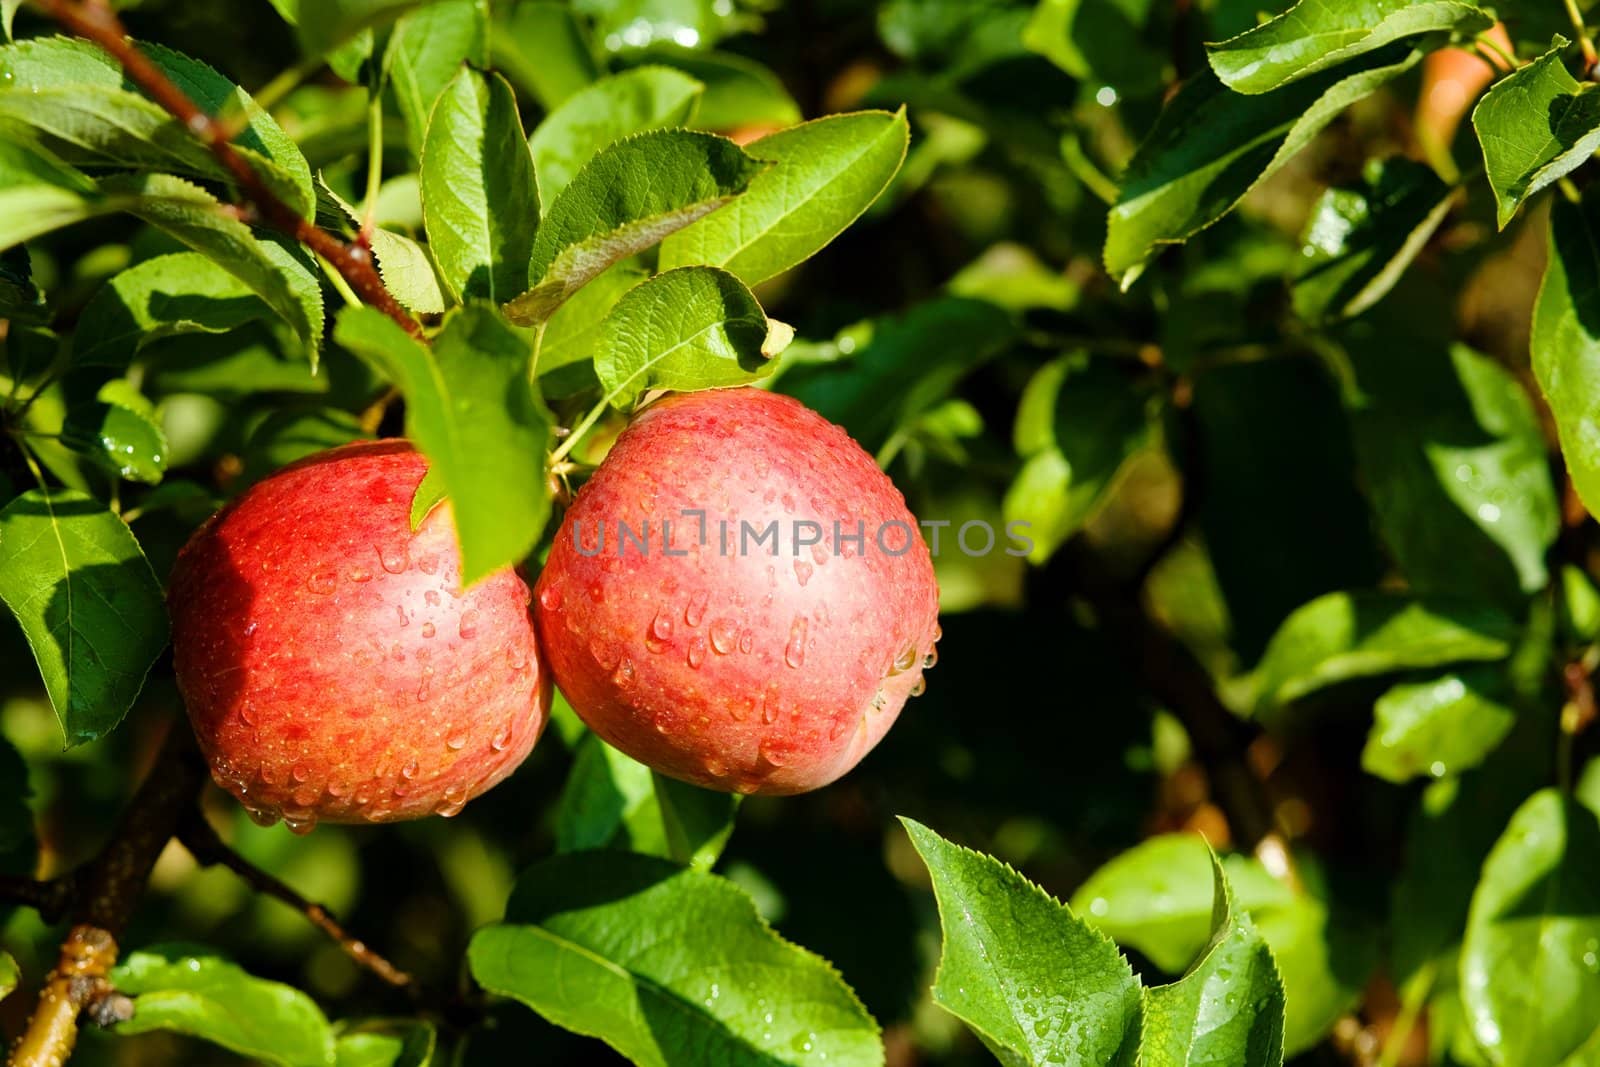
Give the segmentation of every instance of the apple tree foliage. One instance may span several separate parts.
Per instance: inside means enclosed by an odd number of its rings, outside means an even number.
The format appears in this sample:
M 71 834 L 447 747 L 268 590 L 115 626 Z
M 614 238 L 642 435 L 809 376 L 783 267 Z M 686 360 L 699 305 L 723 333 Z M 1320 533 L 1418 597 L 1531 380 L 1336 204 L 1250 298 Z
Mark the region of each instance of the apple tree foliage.
M 224 126 L 260 183 L 295 214 L 369 246 L 386 288 L 421 324 L 420 339 L 362 299 L 310 250 L 269 227 L 216 156 L 95 45 L 61 33 L 42 8 L 0 3 L 0 601 L 0 875 L 58 874 L 110 830 L 154 736 L 175 714 L 162 583 L 178 545 L 217 505 L 291 460 L 360 437 L 405 434 L 432 462 L 412 514 L 452 501 L 468 580 L 543 557 L 573 487 L 636 407 L 657 392 L 757 383 L 794 395 L 848 429 L 898 481 L 935 543 L 946 634 L 928 692 L 858 772 L 815 796 L 744 804 L 662 778 L 603 744 L 566 709 L 520 774 L 453 821 L 291 838 L 211 799 L 234 849 L 345 916 L 430 985 L 458 989 L 471 1018 L 438 1017 L 378 988 L 292 913 L 174 851 L 160 863 L 111 981 L 134 1011 L 80 1044 L 86 1062 L 213 1062 L 219 1053 L 286 1067 L 520 1062 L 763 1065 L 999 1062 L 1062 1067 L 1367 1063 L 1566 1067 L 1600 1064 L 1600 770 L 1592 677 L 1600 661 L 1600 298 L 1600 90 L 1587 0 L 1193 0 L 251 0 L 117 4 L 146 62 Z M 62 932 L 0 898 L 0 1000 L 34 994 Z M 969 551 L 970 524 L 1026 529 L 1025 550 Z M 1268 825 L 1248 827 L 1240 792 L 1264 804 Z

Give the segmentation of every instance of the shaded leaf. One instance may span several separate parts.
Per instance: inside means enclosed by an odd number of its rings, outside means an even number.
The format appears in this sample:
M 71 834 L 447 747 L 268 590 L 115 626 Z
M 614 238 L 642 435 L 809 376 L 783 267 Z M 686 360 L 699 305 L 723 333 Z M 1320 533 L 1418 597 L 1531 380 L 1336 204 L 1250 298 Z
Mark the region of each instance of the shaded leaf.
M 1044 0 L 1036 5 L 1022 35 L 1022 42 L 1031 50 L 1044 56 L 1075 78 L 1111 86 L 1124 95 L 1145 95 L 1161 89 L 1166 66 L 1165 47 L 1159 34 L 1149 33 L 1152 11 L 1160 7 L 1149 0 Z
M 772 166 L 754 178 L 745 194 L 726 208 L 669 237 L 662 245 L 662 269 L 693 264 L 723 266 L 751 286 L 786 270 L 815 254 L 861 215 L 886 188 L 905 158 L 910 129 L 904 113 L 864 112 L 821 118 L 762 138 L 746 147 L 750 156 Z
M 644 66 L 601 79 L 571 95 L 545 117 L 530 138 L 541 195 L 552 202 L 590 158 L 622 137 L 647 130 L 688 125 L 703 87 L 697 80 L 667 67 Z
M 1533 370 L 1553 414 L 1559 434 L 1562 452 L 1575 489 L 1591 514 L 1600 515 L 1600 392 L 1592 386 L 1600 377 L 1600 193 L 1590 193 L 1579 206 L 1557 201 L 1551 211 L 1548 264 L 1534 311 L 1531 344 Z
M 428 0 L 295 0 L 297 15 L 294 20 L 302 47 L 309 56 L 324 56 L 362 33 L 389 23 Z M 366 50 L 370 52 L 370 40 Z M 348 74 L 348 68 L 340 73 Z
M 599 73 L 595 58 L 569 4 L 539 0 L 524 0 L 511 6 L 508 16 L 496 26 L 490 41 L 493 65 L 514 83 L 534 96 L 546 111 L 554 109 L 568 97 L 597 78 Z
M 62 431 L 63 443 L 86 453 L 91 460 L 123 479 L 155 484 L 161 481 L 167 469 L 169 445 L 153 405 L 126 379 L 114 379 L 101 386 L 95 403 L 70 412 Z
M 438 1042 L 435 1026 L 426 1022 L 396 1019 L 371 1021 L 341 1028 L 335 1043 L 335 1067 L 431 1067 Z
M 14 959 L 4 951 L 0 951 L 0 1001 L 2 1001 L 14 991 L 21 982 L 21 973 Z M 9 24 L 6 28 L 9 35 Z
M 766 66 L 739 54 L 729 52 L 699 51 L 673 46 L 659 46 L 643 54 L 645 62 L 667 64 L 702 82 L 703 90 L 695 116 L 695 125 L 703 129 L 730 133 L 752 127 L 786 127 L 802 121 L 801 109 L 776 74 Z
M 459 72 L 463 63 L 470 60 L 479 67 L 487 66 L 488 6 L 485 0 L 437 0 L 399 19 L 391 35 L 383 58 L 390 88 L 404 124 L 413 156 L 420 157 L 430 115 L 439 96 Z
M 201 253 L 183 252 L 153 257 L 117 273 L 99 289 L 83 310 L 71 340 L 75 367 L 102 367 L 120 371 L 126 368 L 144 346 L 167 337 L 189 333 L 225 333 L 248 322 L 272 315 L 271 309 L 250 287 Z
M 623 294 L 650 276 L 642 269 L 625 261 L 613 266 L 598 276 L 561 306 L 545 325 L 539 349 L 539 374 L 543 376 L 572 364 L 590 360 L 598 350 L 602 325 L 611 309 Z
M 27 766 L 10 742 L 0 736 L 0 873 L 32 877 L 38 865 L 38 850 L 32 813 L 29 802 L 32 794 Z
M 517 999 L 561 1027 L 602 1039 L 636 1064 L 659 1067 L 692 1061 L 770 1067 L 826 1062 L 851 1067 L 884 1063 L 879 1030 L 847 986 L 825 961 L 779 938 L 759 917 L 751 900 L 730 881 L 655 858 L 628 853 L 596 851 L 559 855 L 535 864 L 519 878 L 504 921 L 481 930 L 473 937 L 467 959 L 474 978 L 490 991 Z
M 148 670 L 167 642 L 167 619 L 160 585 L 128 527 L 102 504 L 75 490 L 33 490 L 15 498 L 0 513 L 0 596 L 17 619 L 36 660 L 69 747 L 102 737 L 121 721 L 141 689 Z
M 1132 1066 L 1138 1051 L 1141 1018 L 1139 981 L 1112 942 L 1042 890 L 999 861 L 948 842 L 920 824 L 902 817 L 902 822 L 932 877 L 945 939 L 933 992 L 935 1001 L 965 1023 L 1005 1065 L 1114 1064 Z

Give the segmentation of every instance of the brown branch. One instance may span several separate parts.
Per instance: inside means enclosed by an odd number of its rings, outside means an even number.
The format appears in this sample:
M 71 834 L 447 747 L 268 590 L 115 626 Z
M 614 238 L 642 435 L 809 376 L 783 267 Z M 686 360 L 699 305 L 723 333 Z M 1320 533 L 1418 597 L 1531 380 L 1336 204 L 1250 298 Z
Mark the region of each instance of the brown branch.
M 178 828 L 178 839 L 203 866 L 220 865 L 232 871 L 254 890 L 277 899 L 301 914 L 332 940 L 356 963 L 390 985 L 419 1000 L 422 991 L 413 976 L 399 968 L 346 931 L 322 905 L 310 901 L 277 877 L 255 866 L 227 845 L 200 812 L 194 811 Z
M 361 300 L 394 320 L 416 339 L 423 340 L 421 326 L 389 292 L 376 269 L 370 250 L 361 242 L 347 243 L 299 214 L 272 191 L 231 143 L 229 129 L 202 109 L 162 71 L 132 44 L 115 12 L 102 0 L 38 0 L 45 11 L 65 28 L 105 49 L 121 66 L 128 78 L 204 143 L 267 222 L 306 246 L 329 263 L 348 283 Z
M 62 946 L 56 967 L 48 976 L 29 1024 L 10 1054 L 9 1067 L 60 1067 L 70 1055 L 76 1040 L 79 1018 L 87 1009 L 101 1022 L 126 1017 L 127 999 L 115 996 L 107 977 L 118 956 L 117 942 L 144 891 L 152 868 L 186 812 L 194 806 L 206 779 L 206 770 L 186 727 L 171 729 L 157 759 L 101 853 L 71 877 L 74 890 L 73 926 Z
M 33 908 L 48 925 L 58 921 L 66 914 L 76 897 L 76 885 L 72 878 L 66 877 L 45 881 L 24 877 L 0 875 L 0 901 L 9 901 Z

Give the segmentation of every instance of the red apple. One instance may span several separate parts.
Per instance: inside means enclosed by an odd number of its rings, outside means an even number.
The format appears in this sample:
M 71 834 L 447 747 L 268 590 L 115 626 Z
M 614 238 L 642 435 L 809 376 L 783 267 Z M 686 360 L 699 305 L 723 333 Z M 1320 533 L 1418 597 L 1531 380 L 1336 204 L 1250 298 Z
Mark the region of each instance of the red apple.
M 296 830 L 308 829 L 317 822 L 383 822 L 454 813 L 511 773 L 530 752 L 547 718 L 551 684 L 538 655 L 526 583 L 509 567 L 464 590 L 459 585 L 459 556 L 449 504 L 437 506 L 414 534 L 408 512 L 427 462 L 402 440 L 342 446 L 290 465 L 249 489 L 197 531 L 178 557 L 168 590 L 176 674 L 192 723 L 215 778 L 263 822 L 281 818 Z
M 647 407 L 629 425 L 569 509 L 538 582 L 535 612 L 543 648 L 557 683 L 581 717 L 605 741 L 664 774 L 711 789 L 789 795 L 818 788 L 846 773 L 885 735 L 909 695 L 920 694 L 938 634 L 938 595 L 930 554 L 899 491 L 849 435 L 792 398 L 743 387 L 670 396 Z M 771 522 L 777 524 L 776 542 L 757 540 Z M 638 548 L 638 536 L 648 523 L 648 546 Z

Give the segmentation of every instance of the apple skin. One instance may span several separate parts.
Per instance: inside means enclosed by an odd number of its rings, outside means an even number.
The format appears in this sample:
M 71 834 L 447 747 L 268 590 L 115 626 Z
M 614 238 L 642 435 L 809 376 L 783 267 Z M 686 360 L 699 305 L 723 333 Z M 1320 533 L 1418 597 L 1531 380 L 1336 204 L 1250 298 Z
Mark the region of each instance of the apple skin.
M 638 413 L 570 507 L 536 587 L 535 615 L 550 670 L 574 709 L 603 740 L 663 774 L 715 790 L 782 795 L 820 788 L 850 770 L 888 731 L 909 695 L 920 693 L 938 635 L 938 593 L 930 554 L 898 490 L 848 434 L 792 398 L 748 387 L 668 396 Z M 779 555 L 751 542 L 740 552 L 741 521 L 761 530 L 774 519 L 780 524 Z M 821 523 L 822 545 L 796 549 L 790 532 L 796 519 Z M 631 541 L 618 553 L 618 522 L 637 532 L 648 519 L 652 537 L 646 554 Z M 865 522 L 867 551 L 833 537 L 835 520 L 848 535 Z M 662 552 L 662 519 L 672 523 L 673 555 Z M 681 516 L 682 509 L 706 510 L 705 544 L 696 518 Z M 874 533 L 890 521 L 885 543 L 900 556 L 879 550 Z M 729 553 L 722 553 L 719 521 L 729 522 Z M 595 551 L 602 520 L 607 542 Z
M 200 527 L 177 558 L 168 594 L 177 681 L 199 742 L 218 783 L 237 797 L 260 822 L 282 818 L 293 830 L 306 831 L 318 821 L 369 824 L 451 814 L 510 774 L 530 752 L 548 717 L 551 678 L 539 658 L 527 584 L 509 567 L 462 591 L 459 586 L 459 555 L 448 503 L 438 505 L 414 534 L 409 528 L 409 505 L 428 464 L 405 441 L 377 441 L 343 446 L 300 460 L 254 486 Z

